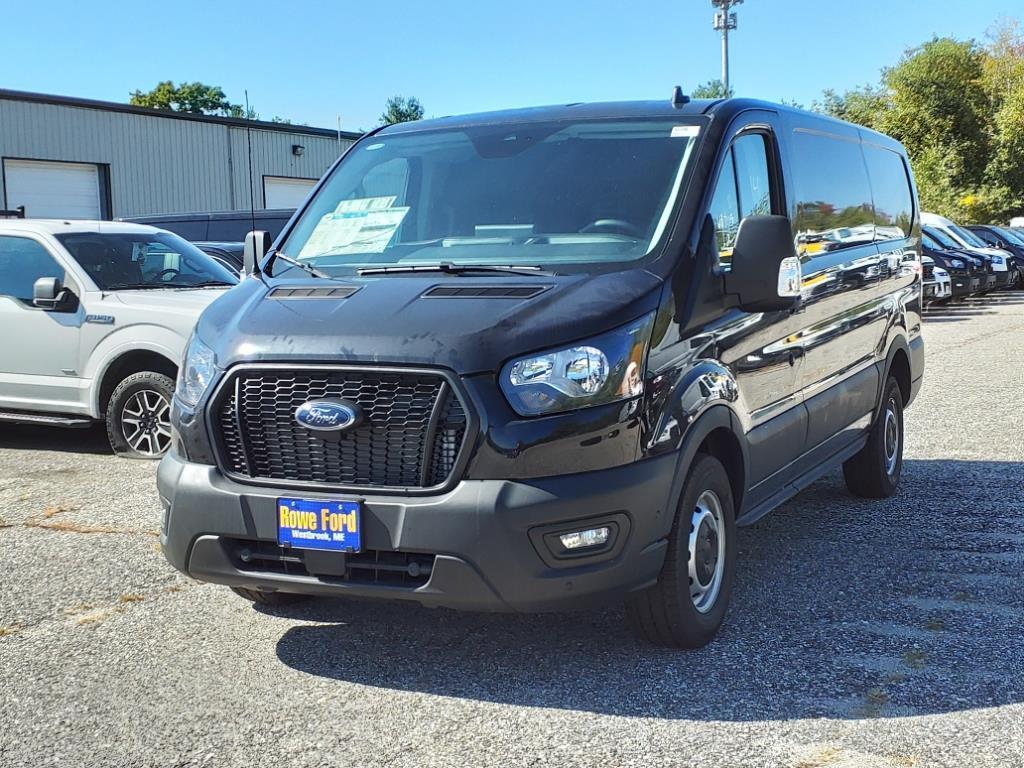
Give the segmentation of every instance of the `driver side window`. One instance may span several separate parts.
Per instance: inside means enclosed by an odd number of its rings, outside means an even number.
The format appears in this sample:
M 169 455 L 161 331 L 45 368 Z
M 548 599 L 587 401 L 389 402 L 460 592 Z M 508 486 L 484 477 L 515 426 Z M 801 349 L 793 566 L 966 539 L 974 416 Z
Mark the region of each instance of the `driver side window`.
M 720 269 L 729 272 L 739 226 L 743 219 L 752 215 L 766 215 L 772 213 L 770 182 L 767 149 L 767 137 L 759 133 L 750 133 L 737 138 L 728 149 L 718 178 L 709 212 L 714 221 Z
M 32 303 L 34 282 L 43 277 L 56 277 L 66 282 L 66 272 L 42 244 L 30 238 L 7 236 L 0 236 L 0 296 L 8 296 L 26 303 Z

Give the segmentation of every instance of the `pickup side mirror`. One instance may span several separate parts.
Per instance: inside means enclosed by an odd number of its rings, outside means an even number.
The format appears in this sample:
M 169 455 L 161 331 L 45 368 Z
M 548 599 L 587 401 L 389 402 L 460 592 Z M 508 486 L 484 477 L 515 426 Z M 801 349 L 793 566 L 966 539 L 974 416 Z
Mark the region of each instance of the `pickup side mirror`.
M 272 237 L 267 231 L 251 231 L 245 236 L 243 255 L 243 264 L 242 275 L 247 276 L 254 276 L 260 274 L 260 265 L 272 245 Z
M 40 277 L 33 285 L 33 306 L 48 311 L 60 310 L 72 293 L 62 286 L 62 282 L 59 278 L 51 277 Z
M 725 292 L 737 296 L 741 309 L 753 312 L 767 312 L 794 309 L 801 294 L 802 274 L 800 260 L 796 253 L 791 224 L 788 217 L 776 215 L 748 216 L 741 222 L 731 260 L 731 269 L 725 276 Z

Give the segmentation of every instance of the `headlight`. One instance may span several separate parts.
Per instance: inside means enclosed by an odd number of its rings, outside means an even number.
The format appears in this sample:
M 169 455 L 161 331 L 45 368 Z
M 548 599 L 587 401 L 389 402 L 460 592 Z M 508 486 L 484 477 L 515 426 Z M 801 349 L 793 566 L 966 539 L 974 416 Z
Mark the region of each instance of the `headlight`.
M 1004 257 L 999 255 L 992 255 L 991 258 L 992 263 L 1001 265 L 1004 264 Z
M 949 263 L 952 268 L 957 269 L 962 269 L 966 266 L 963 261 L 959 259 L 950 259 Z
M 520 415 L 529 416 L 554 413 L 613 402 L 639 396 L 643 391 L 643 370 L 655 315 L 651 313 L 626 326 L 568 347 L 510 361 L 504 366 L 500 378 L 501 387 L 513 409 Z
M 184 359 L 180 367 L 176 389 L 176 393 L 179 399 L 188 406 L 195 406 L 199 401 L 212 382 L 217 372 L 214 352 L 193 334 L 187 347 Z

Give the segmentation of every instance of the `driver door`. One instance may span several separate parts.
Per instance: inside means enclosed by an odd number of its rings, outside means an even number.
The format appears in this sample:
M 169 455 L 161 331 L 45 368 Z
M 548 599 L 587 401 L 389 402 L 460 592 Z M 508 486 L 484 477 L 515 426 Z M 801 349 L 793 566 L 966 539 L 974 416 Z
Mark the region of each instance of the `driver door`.
M 0 408 L 42 412 L 84 412 L 86 407 L 82 400 L 82 381 L 77 367 L 81 330 L 85 313 L 80 301 L 81 289 L 74 285 L 61 262 L 42 242 L 27 235 L 0 234 L 0 335 L 3 351 L 0 355 Z M 57 277 L 77 296 L 62 309 L 49 311 L 37 308 L 32 304 L 33 286 L 36 280 L 45 277 Z

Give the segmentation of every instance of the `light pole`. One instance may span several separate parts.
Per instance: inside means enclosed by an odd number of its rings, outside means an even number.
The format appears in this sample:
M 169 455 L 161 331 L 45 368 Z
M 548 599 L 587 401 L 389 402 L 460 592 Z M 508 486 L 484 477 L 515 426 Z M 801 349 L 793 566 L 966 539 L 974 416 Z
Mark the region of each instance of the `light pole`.
M 729 31 L 737 29 L 737 14 L 731 10 L 732 7 L 741 4 L 744 0 L 712 0 L 712 4 L 716 9 L 713 19 L 713 29 L 722 33 L 722 83 L 727 96 L 729 92 L 729 75 L 728 42 Z

